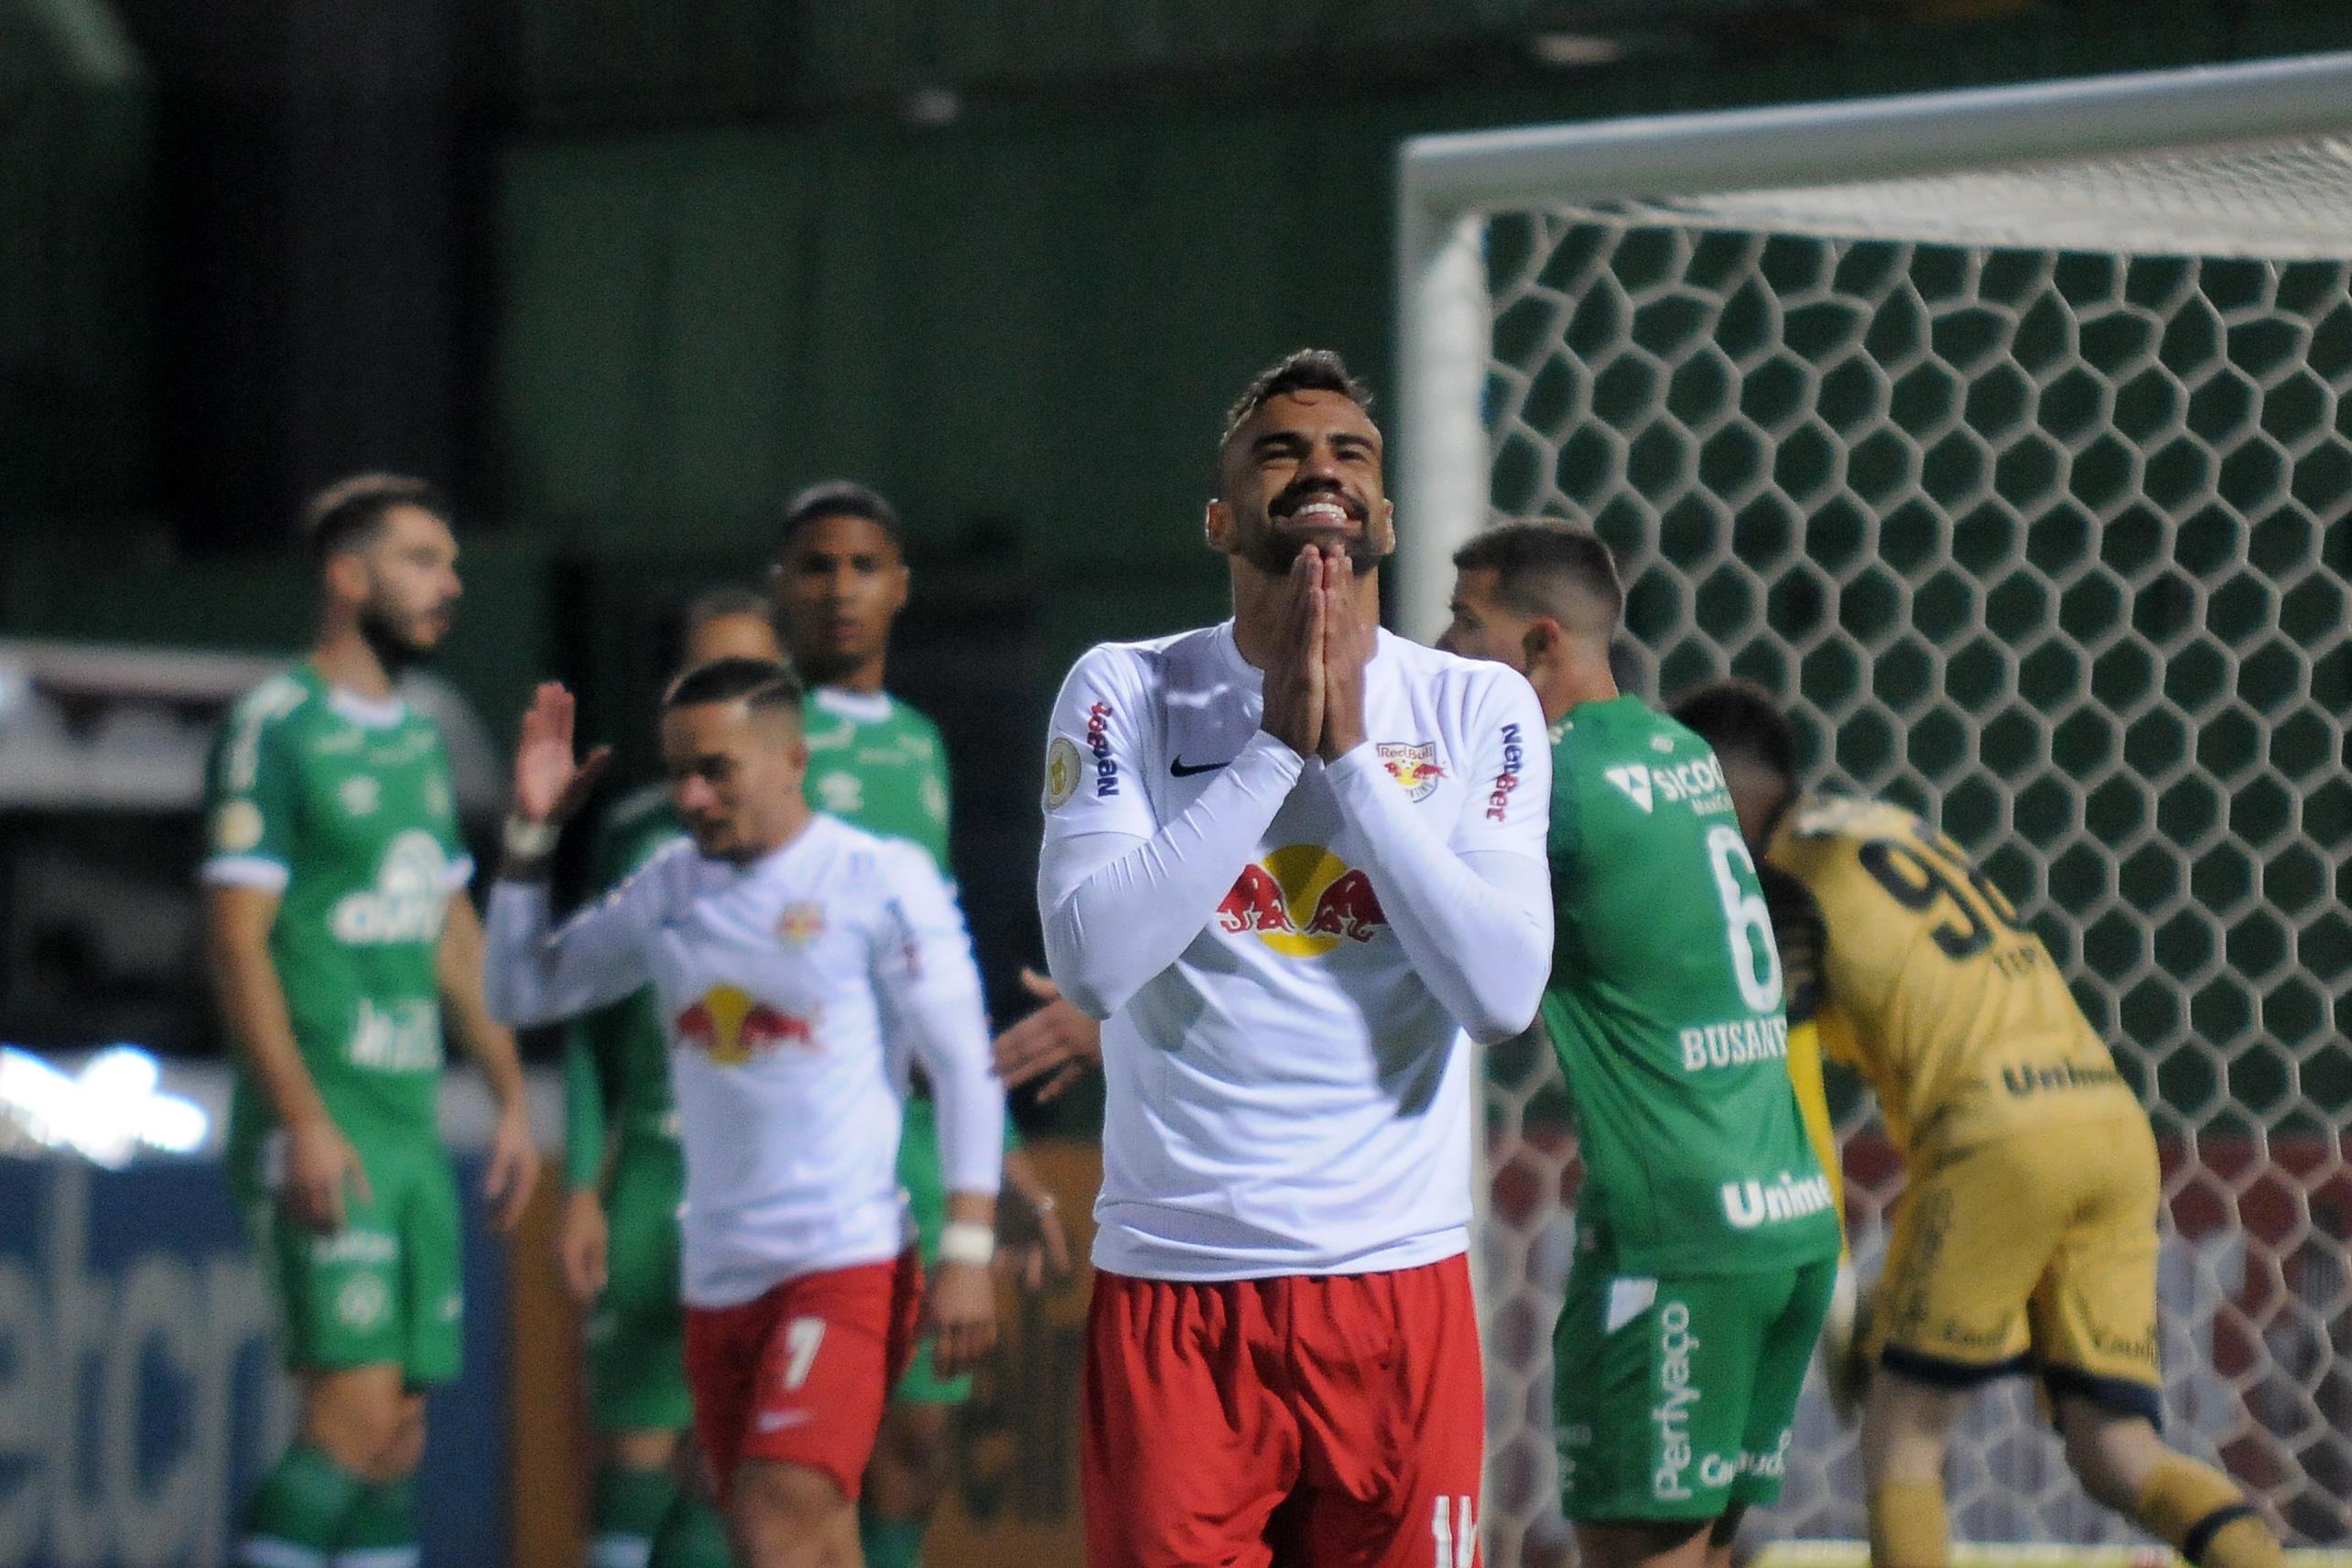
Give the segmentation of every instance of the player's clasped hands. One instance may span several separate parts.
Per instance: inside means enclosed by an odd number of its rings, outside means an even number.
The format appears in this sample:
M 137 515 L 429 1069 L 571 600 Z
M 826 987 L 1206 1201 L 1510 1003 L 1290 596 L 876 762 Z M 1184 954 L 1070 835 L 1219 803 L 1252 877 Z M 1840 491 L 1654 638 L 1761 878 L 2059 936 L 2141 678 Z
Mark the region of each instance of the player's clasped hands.
M 1263 728 L 1304 757 L 1319 755 L 1327 761 L 1337 759 L 1365 741 L 1364 672 L 1375 644 L 1376 626 L 1368 621 L 1354 591 L 1355 569 L 1343 550 L 1323 550 L 1311 544 L 1301 549 L 1289 572 L 1287 614 L 1265 673 Z

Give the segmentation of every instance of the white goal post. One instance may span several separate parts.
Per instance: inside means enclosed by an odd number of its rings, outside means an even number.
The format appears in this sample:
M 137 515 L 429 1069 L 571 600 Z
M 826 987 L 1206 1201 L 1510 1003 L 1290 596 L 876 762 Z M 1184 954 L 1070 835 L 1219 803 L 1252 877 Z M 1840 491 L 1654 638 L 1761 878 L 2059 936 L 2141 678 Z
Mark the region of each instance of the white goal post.
M 2352 1003 L 2352 786 L 2344 780 L 2352 651 L 2352 53 L 1990 90 L 1420 138 L 1401 153 L 1397 625 L 1425 641 L 1444 626 L 1453 551 L 1496 515 L 1566 514 L 1592 520 L 1625 563 L 1633 673 L 1659 697 L 1726 672 L 1760 679 L 1789 702 L 1817 776 L 1921 807 L 1980 858 L 2043 934 L 2151 1110 L 2167 1161 L 2163 1324 L 2169 1429 L 2185 1447 L 2227 1465 L 2301 1548 L 2352 1548 L 2351 1058 L 2340 1022 Z M 1574 1168 L 1548 1054 L 1518 1050 L 1490 1060 L 1479 1261 L 1490 1364 L 1489 1560 L 1502 1567 L 1565 1561 L 1548 1428 L 1548 1350 Z M 1954 1455 L 1953 1521 L 1963 1538 L 2115 1546 L 2131 1534 L 2083 1501 L 2015 1385 L 1986 1404 Z M 1860 1534 L 1859 1469 L 1811 1391 L 1784 1498 L 1760 1535 L 1847 1540 Z M 1893 1174 L 1868 1103 L 1841 1111 L 1864 1271 L 1873 1268 Z

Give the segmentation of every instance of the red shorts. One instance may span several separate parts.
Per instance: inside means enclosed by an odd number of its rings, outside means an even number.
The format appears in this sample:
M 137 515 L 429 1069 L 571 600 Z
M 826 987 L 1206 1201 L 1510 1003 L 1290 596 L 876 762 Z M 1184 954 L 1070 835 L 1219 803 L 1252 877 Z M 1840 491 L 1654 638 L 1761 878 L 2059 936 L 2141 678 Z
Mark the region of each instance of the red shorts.
M 1293 1276 L 1220 1283 L 1163 1282 L 1098 1273 L 1091 1304 L 1085 1377 L 1082 1472 L 1090 1568 L 1234 1568 L 1347 1563 L 1371 1568 L 1470 1568 L 1479 1562 L 1477 1512 L 1483 1457 L 1484 1413 L 1480 1353 L 1466 1260 L 1460 1256 L 1420 1268 L 1353 1276 Z
M 710 1464 L 722 1501 L 742 1458 L 775 1460 L 813 1469 L 831 1476 L 852 1500 L 873 1446 L 890 1389 L 912 1357 L 921 1299 L 920 1262 L 911 1249 L 896 1260 L 808 1274 L 784 1281 L 754 1300 L 733 1307 L 685 1309 L 685 1358 L 697 1439 Z

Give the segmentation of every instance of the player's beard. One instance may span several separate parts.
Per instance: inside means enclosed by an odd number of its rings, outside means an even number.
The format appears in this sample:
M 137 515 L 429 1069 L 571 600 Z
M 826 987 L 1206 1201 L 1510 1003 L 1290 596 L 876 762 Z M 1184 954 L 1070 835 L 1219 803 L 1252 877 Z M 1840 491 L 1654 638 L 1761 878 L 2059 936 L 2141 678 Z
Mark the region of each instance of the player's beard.
M 398 618 L 373 600 L 362 608 L 356 623 L 361 636 L 389 676 L 396 677 L 404 672 L 430 660 L 435 651 L 434 646 L 417 641 L 405 628 Z
M 1320 495 L 1339 495 L 1338 492 L 1319 486 L 1310 490 L 1285 492 L 1270 503 L 1243 547 L 1243 557 L 1262 570 L 1275 577 L 1286 576 L 1300 553 L 1311 543 L 1319 543 L 1328 551 L 1334 547 L 1331 542 L 1284 530 L 1274 514 L 1275 507 L 1286 504 L 1291 513 Z M 1375 569 L 1393 546 L 1393 536 L 1380 537 L 1368 519 L 1354 535 L 1337 546 L 1349 559 L 1354 575 L 1360 578 Z

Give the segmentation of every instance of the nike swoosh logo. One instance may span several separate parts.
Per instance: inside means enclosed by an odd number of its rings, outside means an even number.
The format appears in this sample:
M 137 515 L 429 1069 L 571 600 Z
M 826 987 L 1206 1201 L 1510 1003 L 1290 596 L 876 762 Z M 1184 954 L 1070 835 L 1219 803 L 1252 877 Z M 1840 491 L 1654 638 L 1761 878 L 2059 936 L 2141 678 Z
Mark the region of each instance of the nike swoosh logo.
M 1183 762 L 1180 757 L 1171 761 L 1170 771 L 1173 776 L 1180 778 L 1193 776 L 1200 773 L 1216 771 L 1230 765 L 1227 762 L 1188 765 Z
M 776 1411 L 763 1411 L 756 1417 L 755 1427 L 758 1432 L 764 1433 L 804 1423 L 813 1419 L 811 1412 L 804 1408 Z

